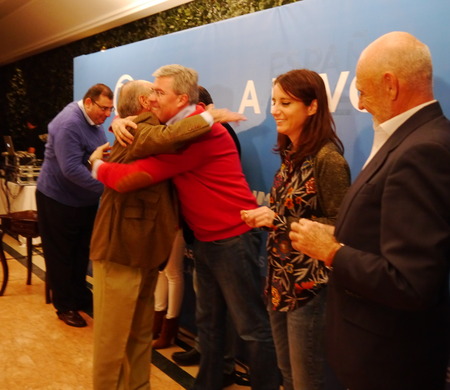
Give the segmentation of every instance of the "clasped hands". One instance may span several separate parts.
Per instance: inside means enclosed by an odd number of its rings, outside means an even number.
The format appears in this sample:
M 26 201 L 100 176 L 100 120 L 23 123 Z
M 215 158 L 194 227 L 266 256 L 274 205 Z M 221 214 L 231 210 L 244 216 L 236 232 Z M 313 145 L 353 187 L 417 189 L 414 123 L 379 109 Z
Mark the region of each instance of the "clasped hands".
M 328 225 L 302 218 L 298 222 L 291 223 L 291 230 L 289 234 L 293 247 L 311 257 L 324 262 L 326 266 L 331 267 L 335 253 L 343 246 L 336 241 L 334 234 L 334 226 Z M 265 206 L 261 206 L 252 210 L 241 210 L 241 217 L 244 222 L 251 227 L 273 227 L 273 221 L 276 215 L 274 211 Z
M 275 217 L 275 212 L 266 206 L 262 206 L 251 210 L 241 210 L 241 217 L 244 222 L 249 226 L 253 228 L 260 227 L 273 227 L 273 221 Z
M 298 222 L 291 223 L 291 229 L 289 236 L 292 242 L 292 246 L 296 249 L 306 254 L 311 257 L 324 262 L 326 266 L 331 267 L 336 253 L 342 246 L 334 237 L 334 226 L 323 224 L 302 218 Z

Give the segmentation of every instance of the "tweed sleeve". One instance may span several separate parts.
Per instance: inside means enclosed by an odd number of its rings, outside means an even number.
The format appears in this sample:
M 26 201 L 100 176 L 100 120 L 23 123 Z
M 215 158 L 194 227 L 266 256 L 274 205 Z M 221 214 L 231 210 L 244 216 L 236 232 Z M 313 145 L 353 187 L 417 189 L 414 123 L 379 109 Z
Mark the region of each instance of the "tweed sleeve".
M 138 129 L 134 141 L 129 147 L 128 158 L 132 160 L 147 157 L 154 154 L 171 153 L 176 153 L 185 146 L 188 142 L 193 140 L 211 130 L 210 124 L 200 115 L 195 115 L 181 120 L 171 125 L 164 125 L 160 124 L 155 117 L 148 113 L 146 115 L 137 117 Z

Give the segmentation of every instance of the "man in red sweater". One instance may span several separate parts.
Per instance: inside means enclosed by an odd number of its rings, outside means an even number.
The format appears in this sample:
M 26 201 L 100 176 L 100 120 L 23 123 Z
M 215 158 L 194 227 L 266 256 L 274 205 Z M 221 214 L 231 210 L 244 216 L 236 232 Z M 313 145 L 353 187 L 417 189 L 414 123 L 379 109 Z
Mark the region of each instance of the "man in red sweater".
M 262 296 L 260 269 L 258 265 L 259 252 L 261 241 L 260 232 L 249 228 L 240 218 L 240 210 L 258 207 L 243 174 L 238 153 L 234 142 L 226 129 L 221 124 L 214 124 L 211 131 L 199 138 L 178 154 L 151 156 L 128 164 L 106 163 L 99 160 L 94 162 L 94 175 L 106 185 L 118 191 L 130 191 L 171 178 L 177 189 L 184 219 L 193 231 L 196 239 L 194 244 L 198 309 L 197 322 L 199 341 L 202 354 L 199 370 L 193 389 L 198 390 L 222 390 L 225 330 L 227 310 L 231 317 L 238 334 L 246 344 L 251 377 L 251 389 L 266 390 L 279 389 L 279 380 L 271 331 Z M 197 71 L 178 65 L 167 65 L 154 72 L 154 94 L 152 110 L 162 123 L 169 124 L 186 117 L 201 112 L 202 108 L 195 105 L 198 100 Z M 145 148 L 141 148 L 141 155 L 135 157 L 146 157 Z

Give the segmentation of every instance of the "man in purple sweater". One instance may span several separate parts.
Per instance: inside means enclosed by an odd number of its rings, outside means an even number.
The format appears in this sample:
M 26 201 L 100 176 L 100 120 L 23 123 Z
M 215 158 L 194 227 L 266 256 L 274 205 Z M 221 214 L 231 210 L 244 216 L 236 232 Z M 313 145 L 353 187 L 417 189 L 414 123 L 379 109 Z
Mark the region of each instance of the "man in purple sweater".
M 100 196 L 103 191 L 103 184 L 92 178 L 86 164 L 91 153 L 99 146 L 107 142 L 102 124 L 113 112 L 113 94 L 110 88 L 103 84 L 96 84 L 89 89 L 82 100 L 68 104 L 48 125 L 48 141 L 46 145 L 44 162 L 37 183 L 36 199 L 37 203 L 39 232 L 41 236 L 48 279 L 52 293 L 52 298 L 58 317 L 68 325 L 76 327 L 83 327 L 87 325 L 77 310 L 92 311 L 92 293 L 88 288 L 85 280 L 89 258 L 89 243 Z

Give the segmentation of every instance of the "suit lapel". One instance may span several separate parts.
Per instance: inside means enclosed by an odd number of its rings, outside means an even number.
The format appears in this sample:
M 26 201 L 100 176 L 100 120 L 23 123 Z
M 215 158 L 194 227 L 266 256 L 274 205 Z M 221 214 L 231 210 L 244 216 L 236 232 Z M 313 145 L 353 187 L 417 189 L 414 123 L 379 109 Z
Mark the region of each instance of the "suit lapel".
M 440 105 L 437 102 L 425 107 L 411 117 L 397 129 L 367 165 L 359 174 L 350 188 L 342 203 L 339 213 L 338 219 L 336 223 L 336 235 L 339 229 L 342 224 L 355 196 L 359 193 L 361 187 L 369 181 L 383 165 L 390 153 L 396 149 L 401 143 L 408 136 L 426 123 L 440 115 L 443 115 Z

